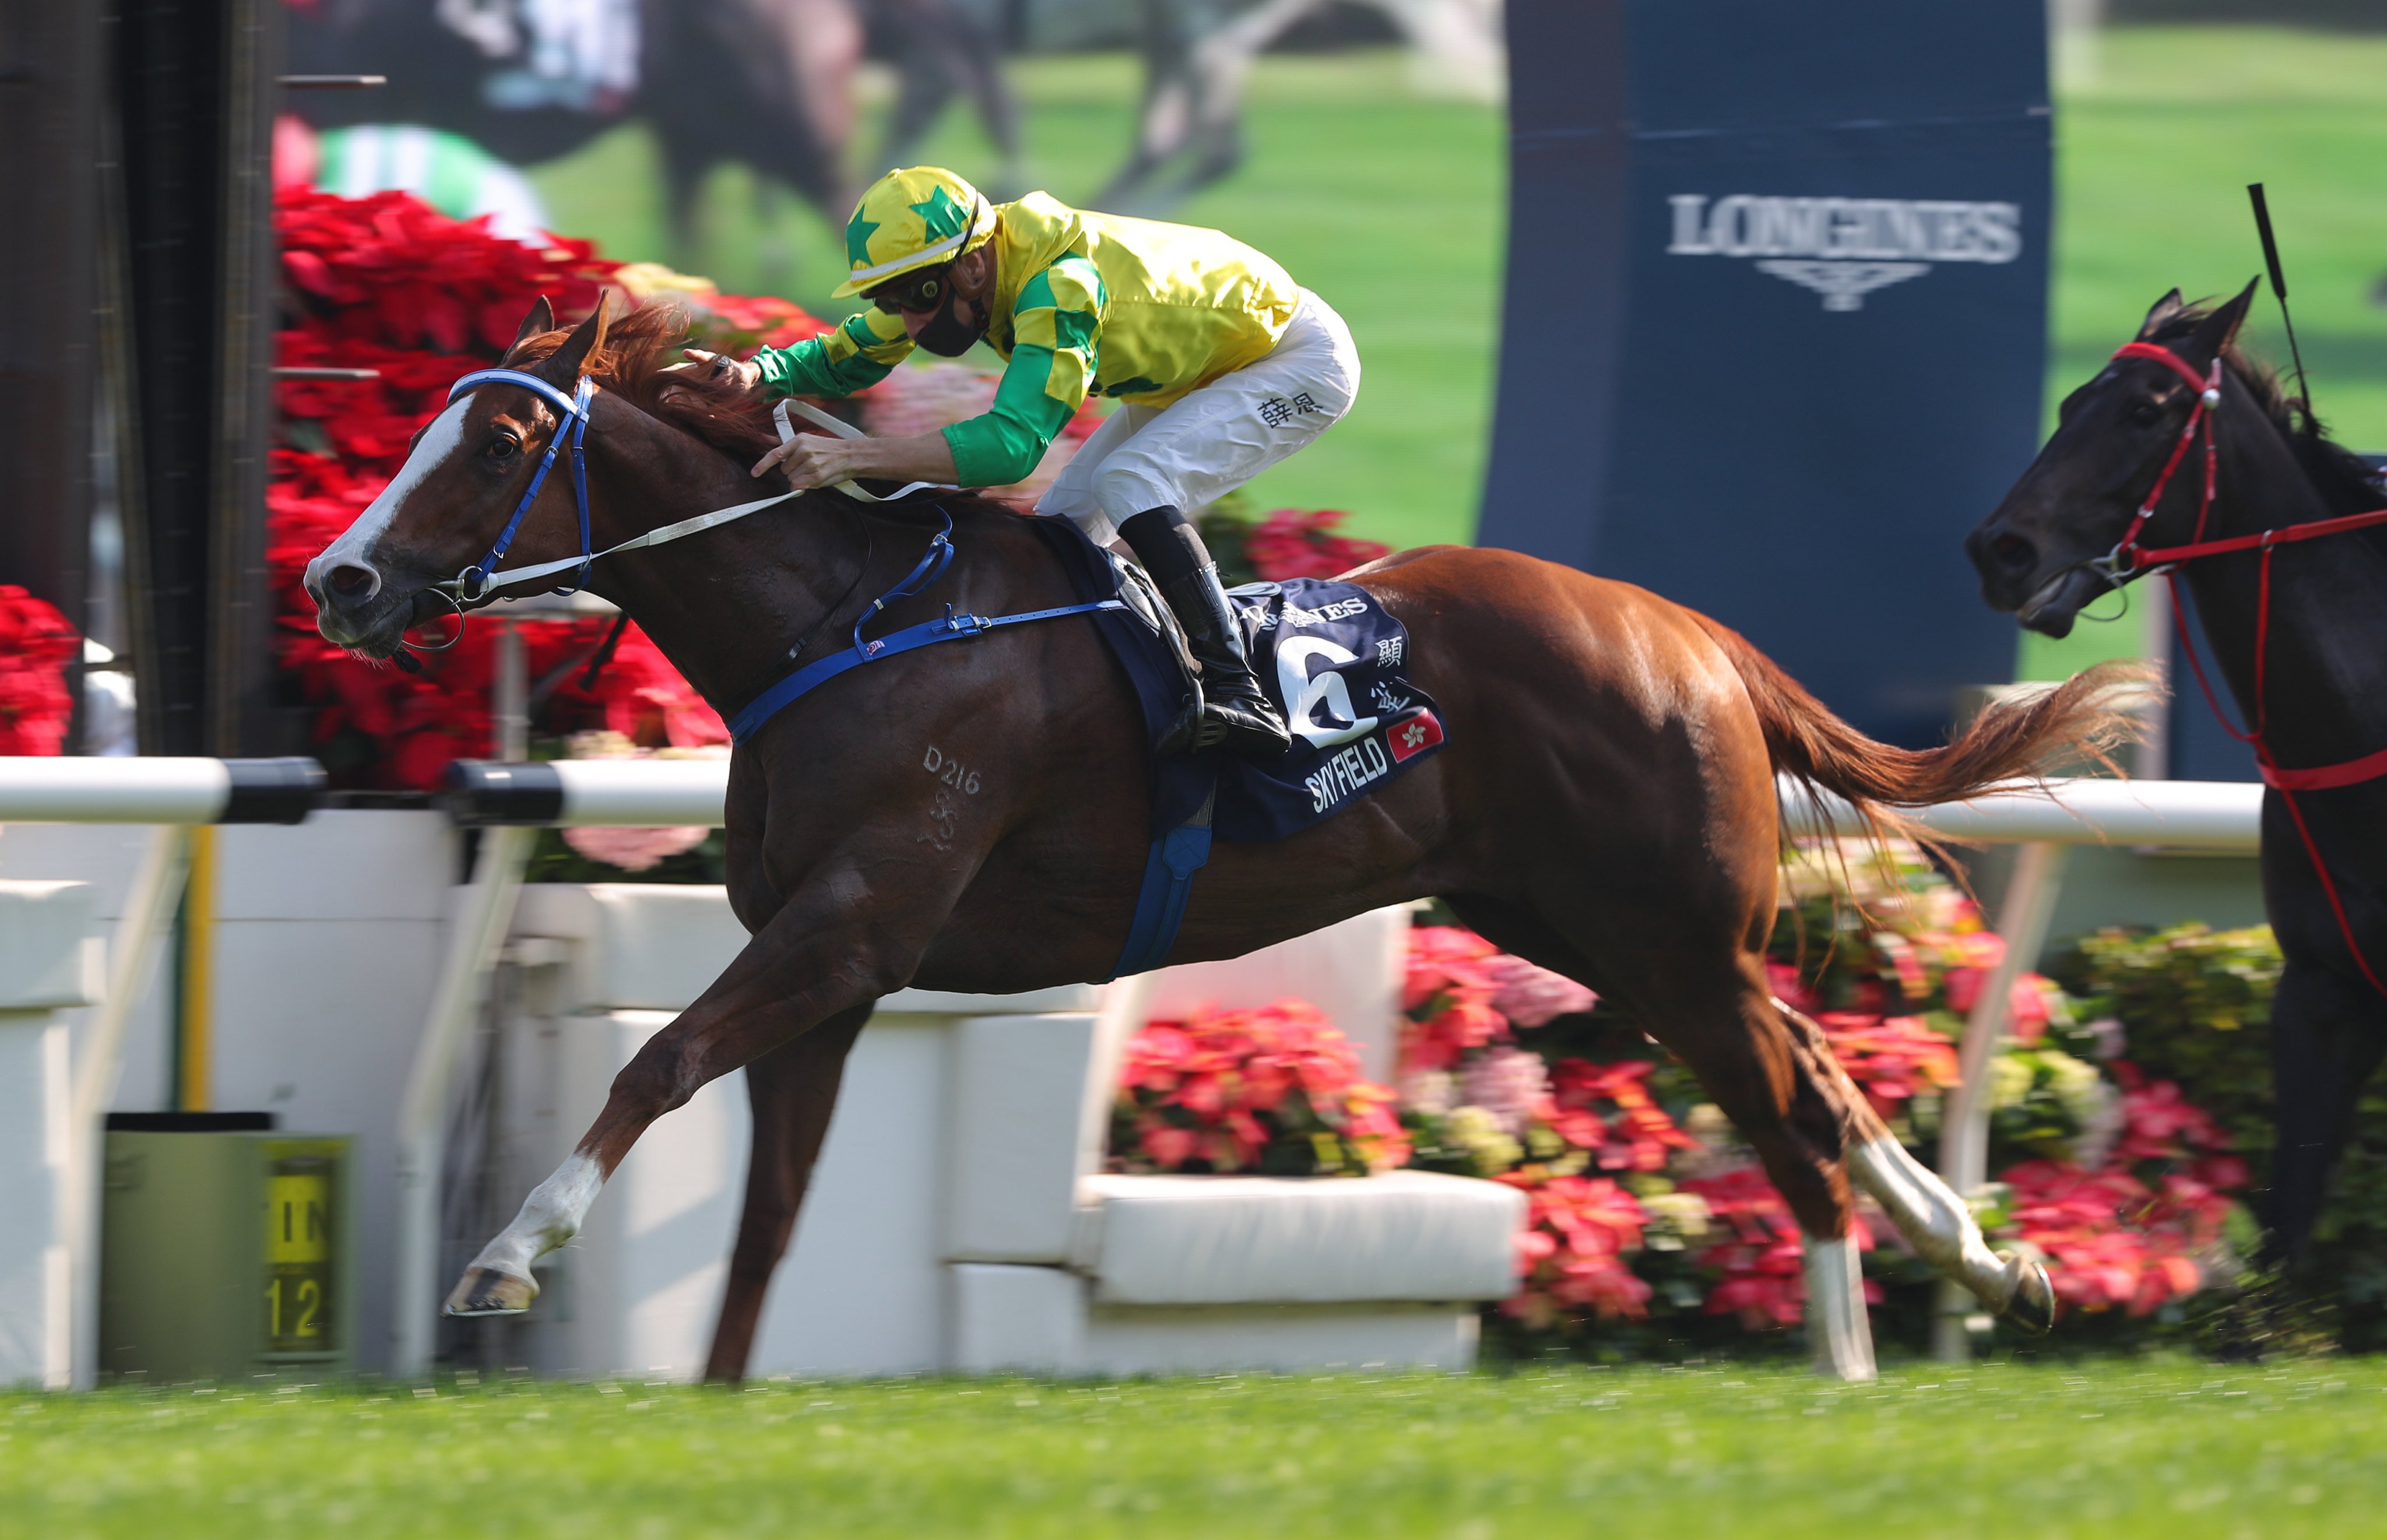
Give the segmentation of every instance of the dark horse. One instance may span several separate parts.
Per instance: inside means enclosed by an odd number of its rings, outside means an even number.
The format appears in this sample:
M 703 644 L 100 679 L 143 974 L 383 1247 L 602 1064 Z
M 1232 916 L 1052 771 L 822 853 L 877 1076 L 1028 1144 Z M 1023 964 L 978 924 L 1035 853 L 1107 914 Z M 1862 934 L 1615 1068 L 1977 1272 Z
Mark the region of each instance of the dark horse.
M 2278 1128 L 2268 1218 L 2274 1256 L 2305 1260 L 2331 1168 L 2345 1145 L 2358 1093 L 2387 1052 L 2387 999 L 2368 975 L 2387 962 L 2387 780 L 2372 778 L 2338 789 L 2265 793 L 2261 862 L 2267 909 L 2285 961 L 2270 1021 Z M 2387 745 L 2387 529 L 2373 529 L 2187 561 L 2178 571 L 2243 720 L 2257 726 L 2273 766 L 2338 766 Z M 2081 608 L 2128 575 L 2099 565 L 2120 547 L 2183 438 L 2202 392 L 2160 358 L 2119 356 L 2063 402 L 2058 429 L 2014 488 L 1966 540 L 1989 602 L 2047 636 L 2066 636 Z M 2369 465 L 2330 441 L 2269 373 L 2239 354 L 2233 341 L 2255 291 L 2252 285 L 2211 310 L 2185 306 L 2175 289 L 2149 311 L 2137 340 L 2168 349 L 2202 380 L 2219 360 L 2219 398 L 2209 417 L 2218 468 L 2209 510 L 2204 509 L 2203 448 L 2191 446 L 2134 542 L 2153 549 L 2308 524 L 2381 506 Z M 2264 561 L 2271 562 L 2267 655 L 2258 666 Z M 2300 811 L 2326 868 L 2326 879 L 2294 825 Z M 2341 926 L 2327 884 L 2332 879 L 2346 914 Z
M 1898 1146 L 1832 1060 L 1817 1028 L 1771 999 L 1762 953 L 1775 917 L 1778 772 L 1870 805 L 1941 802 L 2028 772 L 2044 754 L 2118 729 L 2096 679 L 1985 713 L 1951 746 L 1921 753 L 1873 743 L 1837 719 L 1734 632 L 1645 591 L 1509 552 L 1436 546 L 1374 562 L 1350 575 L 1409 628 L 1416 681 L 1442 705 L 1449 747 L 1333 819 L 1276 844 L 1222 846 L 1198 880 L 1172 962 L 1231 957 L 1384 904 L 1438 894 L 1490 939 L 1624 1004 L 1686 1062 L 1757 1151 L 1808 1236 L 1809 1277 L 1838 1373 L 1869 1373 L 1850 1218 L 1850 1178 L 1877 1198 L 1922 1253 L 2014 1319 L 2045 1330 L 2054 1303 L 2037 1264 L 1990 1253 L 1964 1204 Z M 728 899 L 753 939 L 714 986 L 639 1051 L 575 1152 L 473 1266 L 448 1303 L 453 1314 L 516 1312 L 535 1294 L 531 1260 L 564 1243 L 642 1130 L 714 1078 L 745 1067 L 755 1130 L 748 1194 L 709 1374 L 736 1380 L 832 1110 L 842 1063 L 878 998 L 906 986 L 1004 993 L 1107 977 L 1128 930 L 1149 841 L 1149 749 L 1139 712 L 1094 626 L 1072 618 L 1018 626 L 867 665 L 800 700 L 738 747 L 727 788 Z M 804 656 L 832 653 L 865 604 L 915 564 L 936 513 L 865 511 L 831 490 L 666 545 L 598 562 L 592 586 L 633 614 L 708 701 L 731 713 Z M 410 625 L 448 614 L 434 587 L 486 552 L 559 420 L 537 392 L 498 381 L 462 394 L 426 426 L 388 489 L 307 571 L 323 636 L 370 657 L 389 657 Z M 600 547 L 754 495 L 746 466 L 775 439 L 760 409 L 663 366 L 677 353 L 679 319 L 658 309 L 553 333 L 542 300 L 509 356 L 563 390 L 586 374 L 600 385 L 587 438 L 588 492 Z M 945 498 L 960 554 L 941 584 L 882 619 L 892 627 L 961 611 L 996 616 L 1072 600 L 1042 532 L 996 501 Z M 581 549 L 568 477 L 558 471 L 532 507 L 512 561 L 553 561 Z M 977 791 L 959 800 L 921 767 L 927 749 L 976 773 Z

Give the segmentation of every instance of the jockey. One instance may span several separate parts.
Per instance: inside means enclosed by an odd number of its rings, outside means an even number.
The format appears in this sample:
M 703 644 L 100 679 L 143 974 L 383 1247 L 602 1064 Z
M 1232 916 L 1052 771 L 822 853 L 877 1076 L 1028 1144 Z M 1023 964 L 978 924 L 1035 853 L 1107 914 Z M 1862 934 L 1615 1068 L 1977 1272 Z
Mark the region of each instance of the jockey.
M 798 487 L 863 477 L 996 487 L 1024 480 L 1090 393 L 1120 401 L 1038 502 L 1037 512 L 1068 516 L 1099 544 L 1120 536 L 1150 573 L 1187 633 L 1203 675 L 1206 719 L 1199 738 L 1254 757 L 1282 753 L 1290 739 L 1283 718 L 1253 679 L 1240 627 L 1200 534 L 1187 516 L 1308 444 L 1351 408 L 1360 375 L 1356 347 L 1341 317 L 1266 256 L 1215 231 L 1076 210 L 1040 192 L 996 207 L 950 170 L 918 167 L 889 172 L 864 194 L 846 230 L 851 275 L 834 295 L 867 297 L 873 305 L 824 335 L 740 363 L 691 350 L 702 368 L 736 372 L 755 395 L 843 397 L 878 382 L 916 347 L 956 358 L 982 338 L 1008 362 L 988 412 L 920 437 L 851 440 L 803 435 L 757 463 L 755 474 L 780 461 Z

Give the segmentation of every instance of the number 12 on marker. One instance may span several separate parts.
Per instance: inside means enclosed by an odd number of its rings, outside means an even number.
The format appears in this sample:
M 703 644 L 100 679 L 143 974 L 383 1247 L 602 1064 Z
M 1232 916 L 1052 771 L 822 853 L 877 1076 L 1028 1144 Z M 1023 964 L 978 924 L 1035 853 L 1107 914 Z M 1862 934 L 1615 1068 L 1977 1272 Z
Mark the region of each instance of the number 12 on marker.
M 265 1244 L 268 1351 L 279 1353 L 321 1351 L 330 1345 L 331 1293 L 333 1271 L 331 1163 L 318 1159 L 292 1158 L 276 1162 L 268 1176 Z

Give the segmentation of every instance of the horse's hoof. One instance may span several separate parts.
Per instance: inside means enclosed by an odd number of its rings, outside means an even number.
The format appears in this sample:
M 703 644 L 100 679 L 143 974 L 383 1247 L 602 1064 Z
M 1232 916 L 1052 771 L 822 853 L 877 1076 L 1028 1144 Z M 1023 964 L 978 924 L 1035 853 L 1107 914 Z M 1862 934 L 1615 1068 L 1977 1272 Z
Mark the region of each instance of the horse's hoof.
M 2015 1286 L 2002 1313 L 2003 1318 L 2029 1335 L 2044 1335 L 2052 1331 L 2055 1319 L 2055 1295 L 2043 1265 L 2035 1260 L 2010 1256 L 2009 1267 L 2017 1273 Z
M 447 1299 L 443 1313 L 448 1317 L 466 1318 L 514 1315 L 524 1312 L 540 1291 L 533 1280 L 477 1265 L 470 1269 Z

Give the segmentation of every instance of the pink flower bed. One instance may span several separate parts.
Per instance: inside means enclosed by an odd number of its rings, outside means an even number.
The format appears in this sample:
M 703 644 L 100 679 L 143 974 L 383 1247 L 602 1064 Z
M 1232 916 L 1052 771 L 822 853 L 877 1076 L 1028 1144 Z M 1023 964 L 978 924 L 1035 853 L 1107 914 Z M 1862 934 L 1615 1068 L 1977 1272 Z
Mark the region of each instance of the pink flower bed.
M 1296 577 L 1331 578 L 1389 553 L 1389 546 L 1334 533 L 1350 514 L 1335 510 L 1307 511 L 1281 508 L 1269 513 L 1244 536 L 1244 558 L 1264 581 L 1282 581 Z
M 1409 1143 L 1391 1105 L 1392 1092 L 1361 1079 L 1357 1052 L 1313 1005 L 1288 999 L 1257 1010 L 1199 1014 L 1184 1021 L 1155 1021 L 1142 1029 L 1128 1047 L 1115 1113 L 1112 1149 L 1118 1166 L 1125 1170 L 1362 1174 L 1396 1168 L 1406 1161 Z
M 1661 1307 L 1764 1332 L 1798 1325 L 1803 1310 L 1803 1241 L 1787 1205 L 1711 1107 L 1697 1107 L 1686 1129 L 1661 1096 L 1683 1097 L 1688 1082 L 1653 1057 L 1598 1059 L 1534 1049 L 1525 1035 L 1597 1006 L 1592 991 L 1509 955 L 1461 927 L 1413 928 L 1402 998 L 1399 1105 L 1358 1079 L 1356 1056 L 1334 1030 L 1303 1003 L 1153 1025 L 1138 1037 L 1123 1076 L 1112 1148 L 1122 1168 L 1147 1170 L 1370 1170 L 1403 1162 L 1497 1180 L 1526 1194 L 1530 1217 L 1517 1244 L 1517 1292 L 1499 1308 L 1521 1330 L 1561 1337 L 1646 1319 Z M 2233 1200 L 2248 1176 L 2216 1123 L 2169 1082 L 2146 1083 L 2120 1062 L 2106 1067 L 2115 1121 L 2076 1141 L 2097 1168 L 2045 1156 L 2012 1163 L 2001 1238 L 2045 1256 L 2062 1308 L 2144 1315 L 2210 1285 Z M 1784 966 L 1775 988 L 1812 1011 L 1873 1108 L 1898 1129 L 1936 1112 L 1959 1074 L 1948 996 L 1977 986 L 2002 944 L 1977 928 L 1872 937 L 1879 969 L 1841 978 L 1836 989 L 1865 1008 L 1826 1009 L 1814 982 Z M 2017 1014 L 2018 1085 L 2052 1063 L 2067 1095 L 2099 1073 L 2054 1050 L 2047 1036 L 2064 1005 L 2051 985 L 2028 978 L 2030 1015 Z M 1862 1250 L 1904 1243 L 1861 1207 L 1856 1231 Z M 1920 1279 L 1912 1259 L 1888 1263 L 1887 1278 Z M 1340 1153 L 1351 1139 L 1373 1142 L 1360 1157 Z M 1884 1283 L 1868 1277 L 1866 1298 L 1882 1302 Z

